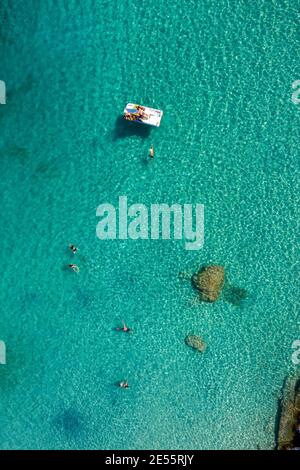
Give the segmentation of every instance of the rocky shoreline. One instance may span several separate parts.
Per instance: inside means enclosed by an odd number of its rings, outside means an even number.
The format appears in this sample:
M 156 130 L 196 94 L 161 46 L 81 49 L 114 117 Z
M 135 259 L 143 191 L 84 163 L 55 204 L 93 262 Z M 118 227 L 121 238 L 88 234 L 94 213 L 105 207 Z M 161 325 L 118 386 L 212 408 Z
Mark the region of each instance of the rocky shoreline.
M 278 420 L 276 428 L 276 446 L 277 450 L 300 450 L 300 377 L 292 377 L 288 378 L 284 386 L 281 400 L 279 401 L 278 416 Z

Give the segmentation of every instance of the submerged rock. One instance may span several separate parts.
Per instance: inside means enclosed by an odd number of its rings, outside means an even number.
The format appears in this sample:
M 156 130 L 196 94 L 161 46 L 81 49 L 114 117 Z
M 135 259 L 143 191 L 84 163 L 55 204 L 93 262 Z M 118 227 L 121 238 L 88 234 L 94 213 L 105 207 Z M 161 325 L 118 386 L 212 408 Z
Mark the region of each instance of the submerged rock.
M 206 344 L 199 336 L 191 334 L 186 336 L 185 341 L 186 344 L 194 349 L 198 350 L 200 352 L 204 352 L 206 348 Z
M 220 294 L 224 284 L 224 277 L 225 275 L 223 266 L 211 265 L 202 268 L 193 278 L 194 283 L 196 288 L 200 291 L 200 296 L 203 301 L 212 302 L 216 301 Z

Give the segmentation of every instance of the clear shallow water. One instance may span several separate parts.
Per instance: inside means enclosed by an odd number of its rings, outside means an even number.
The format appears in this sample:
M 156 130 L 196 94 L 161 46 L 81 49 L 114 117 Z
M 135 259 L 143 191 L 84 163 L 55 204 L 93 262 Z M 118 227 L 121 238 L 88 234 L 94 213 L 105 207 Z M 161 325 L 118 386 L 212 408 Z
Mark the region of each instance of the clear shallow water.
M 297 2 L 195 1 L 43 1 L 1 1 L 1 77 L 8 86 L 7 105 L 0 107 L 1 228 L 1 296 L 0 336 L 6 343 L 8 365 L 0 367 L 0 448 L 213 449 L 271 448 L 274 444 L 274 420 L 283 379 L 296 368 L 291 363 L 291 342 L 299 337 L 297 244 L 299 208 L 298 166 L 300 109 L 291 102 L 291 83 L 300 77 L 298 10 Z M 124 241 L 102 242 L 95 237 L 96 207 L 103 202 L 117 203 L 119 195 L 127 195 L 130 202 L 205 203 L 205 246 L 198 252 L 186 252 L 181 242 L 153 241 Z M 247 289 L 248 297 L 239 308 L 223 300 L 211 305 L 194 303 L 196 296 L 189 283 L 178 278 L 179 271 L 193 272 L 208 262 L 224 264 L 230 283 Z M 126 103 L 131 100 L 165 110 L 162 126 L 148 133 L 144 127 L 129 133 L 117 118 Z M 201 335 L 209 346 L 201 357 L 184 346 L 184 336 L 191 331 Z M 80 245 L 80 275 L 76 276 L 63 268 L 72 258 L 65 247 L 70 242 Z M 130 337 L 111 331 L 123 318 L 136 331 Z M 156 147 L 156 159 L 149 164 L 144 161 L 151 143 Z M 132 388 L 125 391 L 115 387 L 116 381 L 127 378 Z

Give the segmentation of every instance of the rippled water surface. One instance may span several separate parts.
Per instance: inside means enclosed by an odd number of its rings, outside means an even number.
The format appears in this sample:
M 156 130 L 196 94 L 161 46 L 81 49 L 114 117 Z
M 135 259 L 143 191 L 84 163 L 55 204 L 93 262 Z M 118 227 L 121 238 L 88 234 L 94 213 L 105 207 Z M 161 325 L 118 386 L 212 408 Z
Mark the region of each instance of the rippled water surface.
M 261 0 L 118 0 L 106 1 L 2 0 L 0 7 L 0 47 L 1 55 L 0 78 L 7 83 L 7 104 L 0 106 L 1 283 L 0 337 L 7 345 L 7 366 L 0 366 L 0 448 L 213 449 L 239 449 L 272 448 L 274 444 L 274 420 L 283 379 L 295 368 L 291 361 L 291 342 L 299 336 L 299 318 L 297 250 L 299 207 L 299 171 L 300 105 L 291 103 L 292 83 L 300 78 L 299 55 L 299 2 Z M 96 238 L 96 207 L 105 201 L 116 205 L 120 195 L 127 195 L 129 203 L 201 203 L 205 205 L 205 245 L 200 251 L 186 251 L 181 241 L 101 241 Z M 207 262 L 225 265 L 227 283 L 246 290 L 246 298 L 240 302 L 228 294 L 215 304 L 199 303 L 190 283 L 178 277 L 179 272 L 191 273 Z M 129 100 L 162 109 L 165 113 L 159 129 L 125 127 L 119 116 Z M 207 352 L 198 355 L 184 344 L 184 337 L 193 331 L 207 342 Z M 69 242 L 79 245 L 79 276 L 64 269 L 73 258 L 66 248 Z M 112 329 L 124 319 L 135 330 L 133 335 L 119 334 Z M 149 146 L 154 144 L 157 154 L 151 163 L 146 159 Z M 128 379 L 129 390 L 117 389 L 116 381 Z

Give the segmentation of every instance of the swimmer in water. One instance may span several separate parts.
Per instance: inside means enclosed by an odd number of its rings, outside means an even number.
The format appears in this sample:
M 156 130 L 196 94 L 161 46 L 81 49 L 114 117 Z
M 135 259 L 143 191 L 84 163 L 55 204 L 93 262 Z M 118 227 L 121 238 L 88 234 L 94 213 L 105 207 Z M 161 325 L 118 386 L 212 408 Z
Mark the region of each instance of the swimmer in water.
M 119 387 L 122 388 L 129 388 L 129 385 L 127 381 L 122 381 L 119 383 Z
M 72 254 L 76 254 L 78 250 L 79 249 L 72 244 L 69 244 L 69 249 L 74 253 Z
M 128 332 L 126 333 L 132 332 L 132 329 L 127 327 L 124 321 L 123 323 L 123 327 L 117 327 L 116 330 L 119 331 Z
M 152 144 L 151 147 L 149 149 L 149 155 L 152 160 L 154 157 L 154 153 L 155 155 L 154 151 L 154 147 Z
M 80 269 L 79 268 L 76 264 L 69 264 L 68 267 L 74 271 L 74 272 L 79 273 Z

